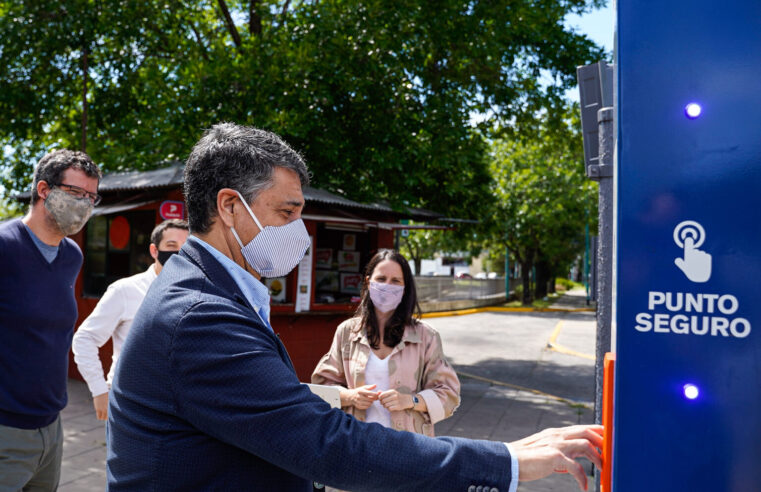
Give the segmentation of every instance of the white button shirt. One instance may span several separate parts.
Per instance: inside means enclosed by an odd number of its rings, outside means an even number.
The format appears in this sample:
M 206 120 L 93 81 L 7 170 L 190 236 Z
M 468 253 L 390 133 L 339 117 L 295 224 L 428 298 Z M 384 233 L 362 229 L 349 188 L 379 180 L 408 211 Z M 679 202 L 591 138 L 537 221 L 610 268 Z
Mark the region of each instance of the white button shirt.
M 154 264 L 142 273 L 115 281 L 109 286 L 91 314 L 79 327 L 73 337 L 72 348 L 78 369 L 85 380 L 93 397 L 108 392 L 114 374 L 115 366 L 123 344 L 129 332 L 135 315 L 152 283 L 157 277 Z M 113 338 L 113 350 L 112 363 L 107 378 L 104 378 L 104 369 L 99 357 L 98 349 L 106 343 L 109 338 Z

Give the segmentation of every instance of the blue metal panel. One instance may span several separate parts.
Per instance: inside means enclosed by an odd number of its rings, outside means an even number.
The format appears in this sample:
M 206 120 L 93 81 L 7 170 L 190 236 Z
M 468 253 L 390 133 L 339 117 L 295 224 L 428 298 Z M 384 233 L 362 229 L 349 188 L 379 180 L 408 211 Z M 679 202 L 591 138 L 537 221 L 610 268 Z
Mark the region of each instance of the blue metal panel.
M 761 491 L 761 1 L 670 0 L 619 0 L 617 33 L 618 121 L 617 352 L 614 439 L 613 491 Z M 692 100 L 703 107 L 697 119 L 686 118 L 684 108 Z M 683 385 L 694 383 L 701 393 L 693 401 L 684 397 Z M 678 258 L 688 262 L 684 270 L 675 263 Z M 692 261 L 710 264 L 710 276 L 704 268 Z M 672 293 L 669 306 L 660 294 Z M 707 318 L 708 333 L 699 335 Z M 682 226 L 675 242 L 674 230 Z M 690 310 L 683 302 L 690 296 Z M 691 329 L 692 315 L 698 323 Z

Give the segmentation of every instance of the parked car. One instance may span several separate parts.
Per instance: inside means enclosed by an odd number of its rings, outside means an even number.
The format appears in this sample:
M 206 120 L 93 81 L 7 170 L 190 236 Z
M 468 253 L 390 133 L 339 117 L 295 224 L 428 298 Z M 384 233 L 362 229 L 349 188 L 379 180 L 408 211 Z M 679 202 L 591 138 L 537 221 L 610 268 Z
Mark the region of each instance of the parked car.
M 478 272 L 480 273 L 476 273 L 475 278 L 478 279 L 486 279 L 487 277 L 487 273 L 485 272 Z
M 455 275 L 455 278 L 460 279 L 472 279 L 473 277 L 470 273 L 466 272 L 460 272 Z

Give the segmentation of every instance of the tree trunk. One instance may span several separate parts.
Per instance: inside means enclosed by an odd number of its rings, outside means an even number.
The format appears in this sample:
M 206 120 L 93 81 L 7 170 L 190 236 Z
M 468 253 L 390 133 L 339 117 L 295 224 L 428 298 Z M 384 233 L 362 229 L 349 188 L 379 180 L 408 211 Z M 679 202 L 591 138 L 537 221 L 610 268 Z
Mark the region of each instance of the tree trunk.
M 548 284 L 548 291 L 551 295 L 556 293 L 556 284 L 555 279 L 557 276 L 554 270 L 551 267 L 550 272 Z
M 548 283 L 550 279 L 550 269 L 546 261 L 538 261 L 536 265 L 535 296 L 535 299 L 541 299 L 547 297 L 548 293 Z
M 88 81 L 88 59 L 89 49 L 85 46 L 83 50 L 82 67 L 83 79 L 82 102 L 81 138 L 81 151 L 86 153 L 87 135 L 87 120 L 88 116 L 87 114 L 88 108 L 87 103 Z
M 531 293 L 530 276 L 533 265 L 529 262 L 521 262 L 522 293 L 522 304 L 527 306 L 531 305 L 532 301 Z

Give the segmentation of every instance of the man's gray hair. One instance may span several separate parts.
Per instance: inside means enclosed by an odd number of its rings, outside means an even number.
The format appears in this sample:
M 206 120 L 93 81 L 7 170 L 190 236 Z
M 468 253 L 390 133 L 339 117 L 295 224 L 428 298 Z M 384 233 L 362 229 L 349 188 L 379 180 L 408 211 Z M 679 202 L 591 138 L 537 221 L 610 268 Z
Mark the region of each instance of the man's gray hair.
M 297 172 L 303 187 L 309 184 L 309 172 L 302 157 L 276 134 L 265 130 L 228 123 L 220 123 L 207 130 L 193 149 L 187 161 L 184 172 L 184 192 L 188 210 L 188 220 L 191 232 L 202 233 L 207 231 L 217 214 L 217 194 L 223 187 L 238 190 L 247 202 L 252 203 L 261 191 L 273 186 L 273 172 L 275 167 L 282 167 Z

